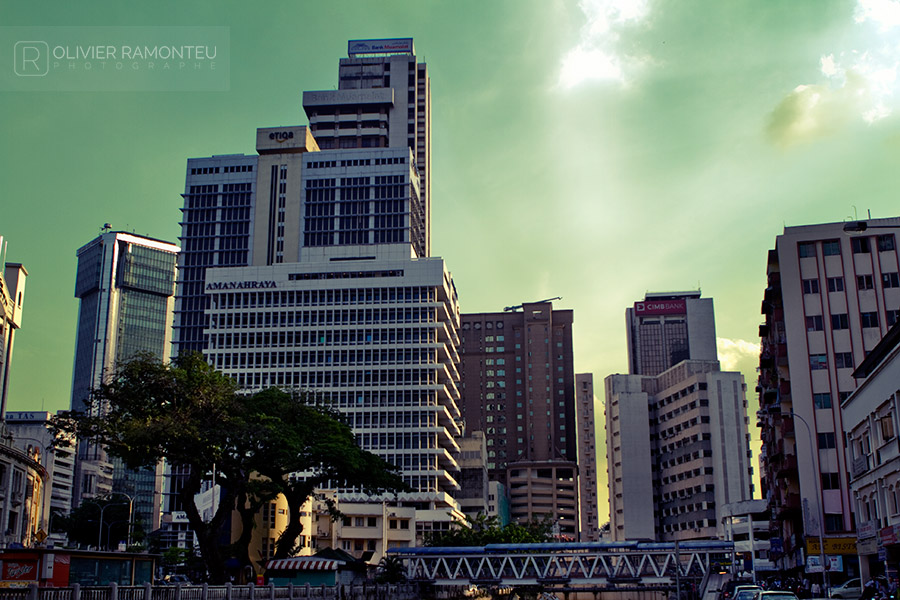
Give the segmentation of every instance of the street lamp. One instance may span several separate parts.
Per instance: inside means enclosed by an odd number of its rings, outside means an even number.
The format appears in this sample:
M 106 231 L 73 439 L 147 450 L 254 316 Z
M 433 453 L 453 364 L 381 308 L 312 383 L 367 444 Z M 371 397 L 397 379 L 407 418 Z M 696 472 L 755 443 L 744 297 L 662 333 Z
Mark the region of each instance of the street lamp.
M 101 512 L 98 534 L 98 542 L 97 546 L 99 551 L 101 548 L 102 540 L 102 536 L 104 516 L 105 510 L 113 506 L 119 506 L 127 504 L 123 502 L 118 503 L 111 503 L 101 506 L 95 503 L 100 509 L 100 514 Z
M 826 566 L 826 561 L 824 541 L 824 522 L 823 509 L 822 505 L 823 501 L 820 486 L 821 473 L 819 467 L 819 463 L 812 436 L 812 430 L 808 422 L 801 416 L 792 411 L 785 414 L 790 416 L 794 419 L 798 419 L 803 423 L 807 430 L 810 449 L 815 475 L 814 481 L 817 498 L 818 518 L 819 518 L 818 531 L 820 555 L 820 560 L 823 571 L 823 581 L 825 585 L 826 594 L 830 589 L 830 580 Z

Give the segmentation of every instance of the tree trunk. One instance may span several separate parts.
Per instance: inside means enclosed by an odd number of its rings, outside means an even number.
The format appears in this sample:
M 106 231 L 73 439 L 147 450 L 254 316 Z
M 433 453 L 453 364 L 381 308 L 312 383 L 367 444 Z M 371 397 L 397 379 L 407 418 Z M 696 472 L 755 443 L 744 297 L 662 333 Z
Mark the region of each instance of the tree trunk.
M 288 504 L 288 524 L 276 543 L 276 550 L 273 559 L 289 558 L 296 545 L 296 541 L 303 531 L 301 515 L 303 505 L 312 494 L 314 488 L 308 483 L 297 482 L 285 485 L 283 492 Z
M 219 501 L 218 509 L 209 523 L 204 522 L 194 502 L 194 497 L 200 490 L 202 480 L 200 474 L 196 468 L 191 468 L 184 486 L 179 494 L 184 509 L 190 525 L 197 537 L 200 553 L 208 572 L 211 584 L 224 584 L 227 580 L 224 561 L 218 541 L 218 536 L 226 517 L 231 511 L 234 506 L 235 495 L 232 486 L 224 486 Z

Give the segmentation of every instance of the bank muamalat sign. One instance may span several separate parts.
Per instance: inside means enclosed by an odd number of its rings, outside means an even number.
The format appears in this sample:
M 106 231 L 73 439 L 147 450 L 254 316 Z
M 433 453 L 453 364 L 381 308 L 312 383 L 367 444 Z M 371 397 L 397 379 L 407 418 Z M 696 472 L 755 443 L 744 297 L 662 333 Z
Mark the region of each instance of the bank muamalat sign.
M 686 314 L 686 301 L 683 299 L 675 300 L 649 300 L 635 303 L 634 308 L 636 315 L 641 316 L 663 315 L 670 314 Z
M 278 287 L 275 281 L 267 280 L 269 281 L 239 281 L 211 282 L 206 284 L 206 291 L 233 290 L 262 289 L 272 289 Z

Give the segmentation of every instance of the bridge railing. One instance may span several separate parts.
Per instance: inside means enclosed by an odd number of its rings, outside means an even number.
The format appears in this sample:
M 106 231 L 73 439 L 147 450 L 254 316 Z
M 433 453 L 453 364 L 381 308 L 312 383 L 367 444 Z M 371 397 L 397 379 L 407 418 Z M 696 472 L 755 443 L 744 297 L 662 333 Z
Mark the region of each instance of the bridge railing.
M 242 586 L 227 584 L 220 586 L 199 585 L 153 586 L 149 584 L 142 586 L 120 586 L 113 584 L 106 586 L 81 586 L 75 583 L 70 587 L 60 588 L 40 587 L 34 584 L 26 588 L 0 588 L 0 600 L 418 600 L 418 588 L 417 584 L 383 584 L 368 583 L 364 584 L 325 586 L 297 585 L 277 586 L 273 585 L 261 586 L 250 585 Z
M 408 579 L 444 585 L 458 585 L 463 582 L 493 584 L 577 584 L 618 583 L 669 584 L 683 578 L 700 581 L 713 565 L 730 557 L 734 547 L 731 542 L 703 541 L 675 543 L 605 542 L 542 544 L 495 544 L 478 547 L 434 547 L 389 549 L 389 553 L 405 561 Z

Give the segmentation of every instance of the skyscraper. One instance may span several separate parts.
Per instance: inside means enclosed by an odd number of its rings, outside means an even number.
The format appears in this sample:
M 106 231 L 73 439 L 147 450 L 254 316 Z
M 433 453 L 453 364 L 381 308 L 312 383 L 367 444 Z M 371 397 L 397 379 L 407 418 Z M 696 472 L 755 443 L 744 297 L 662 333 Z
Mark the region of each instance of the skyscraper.
M 663 541 L 723 537 L 723 506 L 753 498 L 747 426 L 745 386 L 741 373 L 721 372 L 715 350 L 715 331 L 712 300 L 700 298 L 699 291 L 679 294 L 650 294 L 627 311 L 630 375 L 610 375 L 605 379 L 607 456 L 611 535 L 613 540 L 645 539 Z
M 698 360 L 716 360 L 717 354 L 712 299 L 700 297 L 700 291 L 671 293 L 646 293 L 643 301 L 636 302 L 633 307 L 626 309 L 629 368 L 629 374 L 654 376 L 688 358 Z
M 452 279 L 441 258 L 430 257 L 428 187 L 430 101 L 426 66 L 416 61 L 411 40 L 358 40 L 350 43 L 349 58 L 341 60 L 339 90 L 304 93 L 303 104 L 311 125 L 259 128 L 256 135 L 257 156 L 229 155 L 189 160 L 181 241 L 185 248 L 176 309 L 176 351 L 202 348 L 209 362 L 250 390 L 273 386 L 301 389 L 327 397 L 348 417 L 362 445 L 400 467 L 414 492 L 401 496 L 401 502 L 416 509 L 419 532 L 447 527 L 462 516 L 453 494 L 458 488 L 458 302 Z M 344 497 L 361 497 L 347 489 Z
M 804 566 L 804 536 L 855 539 L 854 501 L 850 494 L 841 403 L 848 398 L 857 385 L 851 374 L 900 316 L 900 280 L 896 239 L 900 231 L 900 217 L 847 223 L 831 223 L 785 228 L 768 254 L 767 267 L 768 285 L 763 294 L 759 376 L 762 482 L 765 497 L 769 499 L 776 534 L 784 543 L 777 567 L 787 569 Z
M 579 529 L 581 541 L 599 541 L 599 523 L 597 489 L 598 491 L 597 473 L 595 419 L 595 399 L 592 373 L 575 374 L 576 394 L 576 414 L 578 449 L 579 487 Z
M 426 64 L 417 62 L 413 41 L 409 38 L 376 40 L 352 40 L 348 42 L 348 57 L 340 60 L 338 90 L 308 91 L 303 93 L 303 106 L 309 119 L 310 129 L 322 150 L 383 147 L 409 147 L 418 173 L 424 232 L 421 244 L 414 244 L 419 256 L 430 256 L 431 173 L 431 111 L 430 80 Z
M 551 302 L 523 303 L 514 311 L 462 315 L 462 410 L 468 431 L 485 431 L 488 452 L 487 465 L 490 479 L 501 482 L 509 488 L 512 518 L 521 521 L 550 514 L 559 522 L 561 535 L 574 539 L 578 530 L 577 440 L 572 332 L 573 314 L 572 310 L 554 310 Z
M 115 371 L 118 364 L 142 352 L 148 352 L 164 360 L 169 357 L 176 258 L 179 247 L 170 243 L 125 232 L 105 232 L 79 249 L 75 293 L 79 301 L 79 308 L 71 403 L 72 410 L 85 410 L 90 393 Z M 119 460 L 111 461 L 101 446 L 80 441 L 72 505 L 79 506 L 84 499 L 101 497 L 114 491 L 123 492 L 134 498 L 134 513 L 150 528 L 155 524 L 154 495 L 156 474 L 152 471 L 130 471 Z

